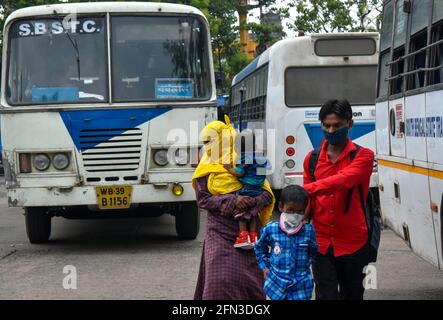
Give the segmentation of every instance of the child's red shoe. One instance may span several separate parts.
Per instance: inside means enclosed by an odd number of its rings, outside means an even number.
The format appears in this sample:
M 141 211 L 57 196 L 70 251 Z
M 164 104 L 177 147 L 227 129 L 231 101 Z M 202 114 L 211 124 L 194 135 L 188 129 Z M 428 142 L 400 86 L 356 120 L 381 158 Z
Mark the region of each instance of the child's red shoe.
M 249 232 L 247 231 L 241 231 L 243 232 L 239 232 L 239 233 L 234 244 L 234 247 L 237 248 L 246 249 L 244 250 L 252 249 L 253 247 L 253 246 L 250 239 Z
M 249 234 L 252 245 L 255 245 L 256 241 L 257 243 L 258 237 L 256 232 L 251 232 L 253 231 L 249 232 Z

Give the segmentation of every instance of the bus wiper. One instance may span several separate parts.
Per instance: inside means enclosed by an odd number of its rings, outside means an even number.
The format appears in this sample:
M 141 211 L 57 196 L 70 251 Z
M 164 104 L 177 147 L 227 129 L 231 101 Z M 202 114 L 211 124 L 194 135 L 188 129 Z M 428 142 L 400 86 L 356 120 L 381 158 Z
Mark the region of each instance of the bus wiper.
M 81 78 L 80 67 L 80 58 L 79 51 L 78 47 L 77 40 L 73 40 L 65 28 L 63 24 L 63 22 L 60 16 L 56 10 L 53 11 L 59 21 L 60 22 L 65 34 L 66 34 L 76 53 L 77 68 L 78 74 L 78 78 L 79 82 Z

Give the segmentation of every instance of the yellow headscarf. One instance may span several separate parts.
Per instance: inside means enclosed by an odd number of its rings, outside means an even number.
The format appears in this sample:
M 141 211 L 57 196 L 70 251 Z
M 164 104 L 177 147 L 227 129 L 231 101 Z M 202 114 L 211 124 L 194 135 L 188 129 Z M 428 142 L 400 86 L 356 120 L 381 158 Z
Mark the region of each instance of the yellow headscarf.
M 208 176 L 207 185 L 209 193 L 216 195 L 232 193 L 241 189 L 242 185 L 235 176 L 231 174 L 224 168 L 223 164 L 229 164 L 233 166 L 236 158 L 236 154 L 234 150 L 234 140 L 237 134 L 230 122 L 229 117 L 225 115 L 225 123 L 218 121 L 212 121 L 204 127 L 200 134 L 200 141 L 209 142 L 209 146 L 204 146 L 205 151 L 193 176 L 192 183 L 195 190 L 196 179 Z M 266 179 L 262 188 L 270 193 L 273 199 L 271 204 L 264 208 L 259 214 L 260 221 L 263 227 L 269 222 L 275 202 L 275 198 L 269 183 Z

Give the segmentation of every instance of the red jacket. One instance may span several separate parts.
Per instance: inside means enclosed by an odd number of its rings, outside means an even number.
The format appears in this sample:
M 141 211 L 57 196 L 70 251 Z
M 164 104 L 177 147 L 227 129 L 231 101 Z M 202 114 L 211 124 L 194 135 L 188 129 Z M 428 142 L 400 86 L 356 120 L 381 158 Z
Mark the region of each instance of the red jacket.
M 367 226 L 357 185 L 362 184 L 365 200 L 369 190 L 370 178 L 373 170 L 374 154 L 371 150 L 363 147 L 360 148 L 352 162 L 349 153 L 357 148 L 349 138 L 348 143 L 335 163 L 331 162 L 326 152 L 327 141 L 323 141 L 315 172 L 316 181 L 312 182 L 309 171 L 309 159 L 312 152 L 307 155 L 304 162 L 304 187 L 312 198 L 312 205 L 313 211 L 312 222 L 315 228 L 319 247 L 318 251 L 322 254 L 326 254 L 328 247 L 332 243 L 335 256 L 351 254 L 363 247 L 367 241 Z M 354 188 L 348 213 L 344 213 L 349 190 Z

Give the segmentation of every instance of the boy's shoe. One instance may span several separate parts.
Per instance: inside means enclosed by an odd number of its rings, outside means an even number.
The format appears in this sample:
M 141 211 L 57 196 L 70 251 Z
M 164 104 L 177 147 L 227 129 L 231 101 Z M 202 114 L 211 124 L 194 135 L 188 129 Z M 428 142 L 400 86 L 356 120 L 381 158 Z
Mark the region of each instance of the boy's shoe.
M 253 246 L 250 239 L 249 232 L 247 231 L 241 231 L 243 232 L 239 232 L 239 233 L 234 244 L 234 247 L 246 250 L 252 249 L 253 247 Z
M 255 245 L 256 241 L 257 243 L 258 237 L 256 232 L 249 232 L 249 234 L 252 246 L 253 245 Z

